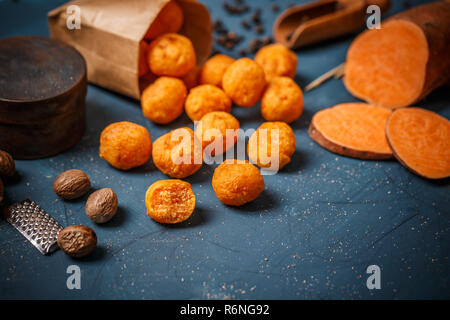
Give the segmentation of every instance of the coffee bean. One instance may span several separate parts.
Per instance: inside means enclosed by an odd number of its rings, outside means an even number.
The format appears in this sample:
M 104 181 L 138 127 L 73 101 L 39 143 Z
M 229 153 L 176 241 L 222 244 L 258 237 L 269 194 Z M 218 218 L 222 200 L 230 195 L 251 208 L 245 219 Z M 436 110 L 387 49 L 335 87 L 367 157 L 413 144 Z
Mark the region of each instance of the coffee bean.
M 255 31 L 257 34 L 262 34 L 264 33 L 264 29 L 263 26 L 259 24 L 259 25 L 256 26 Z
M 227 39 L 226 36 L 220 36 L 216 38 L 216 43 L 221 44 L 219 45 L 224 45 Z
M 273 39 L 269 36 L 267 36 L 263 38 L 262 41 L 262 45 L 264 46 L 269 44 L 273 42 Z
M 233 42 L 237 40 L 237 36 L 235 32 L 231 31 L 227 33 L 227 36 L 228 40 L 234 41 Z
M 223 6 L 224 10 L 228 12 L 226 13 L 233 15 L 238 14 L 242 14 L 247 12 L 250 8 L 248 5 L 244 4 L 242 4 L 234 5 L 227 2 L 224 2 L 222 6 Z
M 215 33 L 220 34 L 226 34 L 228 31 L 224 26 L 222 21 L 220 20 L 216 20 L 213 24 L 213 29 Z
M 248 30 L 252 27 L 251 26 L 248 21 L 244 20 L 242 20 L 241 23 L 242 27 Z
M 231 41 L 226 41 L 225 45 L 224 45 L 226 49 L 231 50 L 233 49 L 235 44 Z
M 262 41 L 259 39 L 254 39 L 250 41 L 249 48 L 251 53 L 256 53 L 262 46 Z
M 259 24 L 261 23 L 261 19 L 259 15 L 255 13 L 252 14 L 251 19 L 255 24 Z

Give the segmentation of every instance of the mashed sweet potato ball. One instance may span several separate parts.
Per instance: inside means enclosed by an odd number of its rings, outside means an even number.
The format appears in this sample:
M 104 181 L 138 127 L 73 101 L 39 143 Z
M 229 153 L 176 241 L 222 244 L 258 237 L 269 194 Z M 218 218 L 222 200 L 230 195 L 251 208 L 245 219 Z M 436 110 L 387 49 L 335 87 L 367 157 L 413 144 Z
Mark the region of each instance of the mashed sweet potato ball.
M 155 140 L 153 144 L 153 152 L 152 150 L 153 161 L 156 167 L 163 173 L 174 178 L 184 178 L 193 174 L 201 168 L 203 161 L 201 143 L 195 136 L 193 130 L 187 127 L 183 127 L 171 131 Z
M 266 85 L 265 75 L 263 69 L 254 61 L 248 58 L 242 58 L 237 60 L 228 67 L 222 79 L 222 88 L 235 104 L 242 107 L 251 107 L 255 105 L 261 97 L 261 96 Z
M 174 33 L 168 33 L 158 37 L 150 43 L 148 50 L 148 63 L 150 70 L 156 75 L 161 76 L 184 77 L 196 64 L 196 54 L 192 42 L 187 37 Z
M 291 158 L 295 151 L 296 145 L 296 139 L 292 128 L 284 122 L 265 122 L 256 130 L 250 138 L 247 148 L 250 161 L 262 168 L 277 167 L 276 169 L 281 169 L 292 160 Z M 276 141 L 275 135 L 278 135 L 278 142 L 276 146 L 272 146 Z M 272 154 L 272 150 L 278 150 L 278 157 L 276 154 Z M 272 157 L 278 162 L 272 162 Z
M 149 85 L 143 92 L 141 96 L 141 105 L 144 116 L 153 122 L 160 124 L 167 124 L 173 121 L 181 115 L 184 108 L 184 104 L 187 94 L 187 90 L 183 81 L 179 79 L 170 77 L 161 77 Z
M 269 83 L 265 91 L 261 100 L 261 113 L 264 119 L 268 121 L 283 121 L 287 123 L 290 123 L 298 119 L 301 115 L 303 111 L 303 94 L 299 86 L 289 77 L 274 77 Z
M 217 111 L 231 112 L 232 103 L 230 99 L 223 91 L 223 90 L 215 86 L 209 84 L 205 84 L 196 87 L 190 90 L 185 102 L 185 110 L 189 118 L 194 121 L 199 120 L 206 114 L 210 112 Z
M 212 185 L 216 195 L 219 200 L 228 205 L 235 206 L 241 206 L 256 199 L 264 189 L 264 180 L 257 167 L 256 167 L 247 161 L 231 159 L 228 159 L 221 164 L 215 169 L 212 180 Z
M 207 60 L 202 67 L 200 72 L 199 83 L 202 84 L 209 84 L 214 85 L 221 88 L 222 86 L 222 79 L 224 74 L 227 68 L 236 60 L 224 54 L 216 54 Z
M 188 219 L 194 211 L 196 199 L 191 186 L 188 182 L 176 179 L 172 179 L 168 180 L 161 180 L 157 181 L 150 186 L 146 192 L 145 201 L 147 211 L 147 215 L 157 222 L 162 223 L 173 224 L 182 222 Z
M 239 121 L 229 113 L 218 111 L 216 112 L 210 112 L 203 116 L 197 125 L 195 132 L 196 137 L 202 142 L 203 149 L 204 149 L 211 144 L 209 155 L 214 156 L 225 152 L 232 147 L 237 141 L 239 132 L 238 131 L 240 127 Z M 220 147 L 222 151 L 219 153 Z
M 99 154 L 101 158 L 105 160 L 114 167 L 122 170 L 126 170 L 143 165 L 145 163 L 149 160 L 152 150 L 152 144 L 150 135 L 145 127 L 126 121 L 109 124 L 102 132 L 100 139 L 100 149 Z
M 263 67 L 266 77 L 267 82 L 271 80 L 277 76 L 284 76 L 292 78 L 296 75 L 297 61 L 297 57 L 294 52 L 290 50 L 284 46 L 280 44 L 272 44 L 266 46 L 262 48 L 256 53 L 255 58 L 255 62 L 256 62 Z

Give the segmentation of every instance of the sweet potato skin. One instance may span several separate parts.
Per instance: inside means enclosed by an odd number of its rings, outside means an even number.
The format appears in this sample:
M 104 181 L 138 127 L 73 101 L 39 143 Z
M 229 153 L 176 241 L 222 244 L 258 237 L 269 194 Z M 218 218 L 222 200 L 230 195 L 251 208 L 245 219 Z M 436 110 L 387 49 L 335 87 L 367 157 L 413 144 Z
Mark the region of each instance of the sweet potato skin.
M 357 150 L 334 143 L 323 136 L 316 128 L 312 121 L 309 127 L 308 133 L 313 140 L 321 146 L 326 149 L 332 152 L 340 155 L 358 159 L 367 160 L 386 160 L 393 159 L 393 155 L 390 153 L 388 154 Z
M 410 21 L 420 27 L 424 33 L 427 39 L 429 48 L 429 56 L 426 73 L 426 77 L 422 92 L 417 101 L 422 99 L 434 90 L 450 81 L 450 1 L 437 1 L 432 3 L 417 6 L 393 16 L 389 20 L 397 19 Z
M 349 157 L 366 160 L 379 160 L 392 159 L 393 155 L 385 141 L 384 144 L 386 146 L 376 152 L 374 145 L 368 145 L 359 149 L 354 143 L 346 143 L 344 139 L 340 145 L 333 137 L 326 137 L 327 129 L 323 134 L 318 127 L 321 122 L 323 127 L 324 114 L 329 114 L 325 117 L 330 118 L 330 112 L 338 115 L 347 110 L 348 113 L 351 110 L 350 116 L 346 119 L 354 118 L 358 114 L 364 114 L 367 112 L 376 111 L 378 115 L 382 115 L 383 119 L 387 119 L 390 112 L 387 109 L 363 103 L 347 103 L 345 104 L 340 104 L 318 112 L 312 119 L 308 132 L 310 136 L 314 141 L 327 150 L 337 154 Z M 384 138 L 384 123 L 382 124 L 378 123 L 379 126 L 377 138 Z M 333 123 L 342 127 L 342 124 L 346 122 L 345 118 L 340 118 L 338 122 L 334 121 Z M 371 119 L 372 122 L 375 118 L 367 118 L 367 120 Z M 339 129 L 344 131 L 343 127 Z
M 357 37 L 350 47 L 347 55 L 346 72 L 344 83 L 350 93 L 354 96 L 373 104 L 377 104 L 394 109 L 411 105 L 421 100 L 434 90 L 450 81 L 450 1 L 438 1 L 432 3 L 419 6 L 395 15 L 383 22 L 382 26 L 391 27 L 397 21 L 415 27 L 424 41 L 426 55 L 420 75 L 416 72 L 408 70 L 408 61 L 401 65 L 405 72 L 404 76 L 411 80 L 418 77 L 422 80 L 419 86 L 410 93 L 401 101 L 389 99 L 390 94 L 397 97 L 398 90 L 390 89 L 388 84 L 402 86 L 403 82 L 399 84 L 393 81 L 384 84 L 383 90 L 373 91 L 374 82 L 364 83 L 358 82 L 359 73 L 352 74 L 351 70 L 370 68 L 371 74 L 390 75 L 394 78 L 398 71 L 383 63 L 367 65 L 371 54 L 364 60 L 359 61 L 354 56 L 356 52 L 360 52 L 366 43 L 367 48 L 376 47 L 377 33 L 382 30 L 368 30 Z M 414 58 L 420 55 L 413 49 L 409 49 Z M 401 53 L 396 54 L 396 51 L 389 51 L 392 56 L 402 57 Z M 378 46 L 381 50 L 385 46 Z

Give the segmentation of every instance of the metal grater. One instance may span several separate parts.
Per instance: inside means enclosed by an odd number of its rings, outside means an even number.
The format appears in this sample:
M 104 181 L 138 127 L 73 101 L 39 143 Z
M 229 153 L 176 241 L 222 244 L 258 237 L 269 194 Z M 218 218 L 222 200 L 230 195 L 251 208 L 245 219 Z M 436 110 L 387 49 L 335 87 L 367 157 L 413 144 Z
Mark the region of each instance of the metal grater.
M 57 238 L 58 234 L 63 228 L 54 218 L 49 215 L 38 205 L 33 201 L 27 199 L 23 201 L 12 205 L 7 208 L 6 216 L 6 220 L 13 226 L 27 239 L 44 255 L 49 253 L 57 248 Z

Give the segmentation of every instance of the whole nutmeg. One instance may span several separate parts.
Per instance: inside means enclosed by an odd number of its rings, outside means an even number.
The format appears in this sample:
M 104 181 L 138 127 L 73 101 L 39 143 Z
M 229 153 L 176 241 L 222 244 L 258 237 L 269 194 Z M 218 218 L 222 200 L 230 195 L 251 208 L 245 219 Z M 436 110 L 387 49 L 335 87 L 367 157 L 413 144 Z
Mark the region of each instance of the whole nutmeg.
M 90 190 L 91 186 L 89 178 L 83 171 L 75 169 L 71 169 L 61 173 L 55 180 L 53 184 L 53 188 L 55 193 L 59 196 L 64 199 L 75 199 L 80 197 L 87 193 Z
M 69 226 L 60 231 L 57 238 L 57 243 L 60 248 L 68 255 L 74 258 L 81 258 L 86 256 L 90 254 L 95 248 L 97 244 L 97 237 L 94 231 L 90 227 L 81 225 L 72 225 L 74 226 Z
M 0 178 L 0 204 L 2 203 L 4 195 L 4 188 L 2 180 Z
M 86 204 L 86 214 L 93 222 L 98 223 L 104 223 L 110 220 L 116 214 L 118 206 L 118 201 L 116 193 L 110 188 L 103 188 L 92 193 L 88 198 Z
M 14 175 L 15 173 L 15 164 L 14 160 L 10 154 L 8 152 L 0 150 L 0 176 L 5 177 L 10 177 Z

